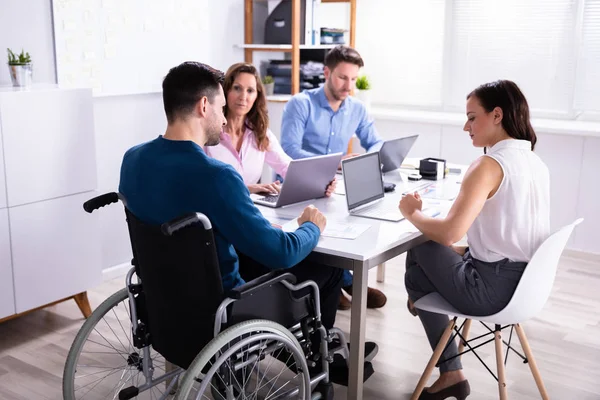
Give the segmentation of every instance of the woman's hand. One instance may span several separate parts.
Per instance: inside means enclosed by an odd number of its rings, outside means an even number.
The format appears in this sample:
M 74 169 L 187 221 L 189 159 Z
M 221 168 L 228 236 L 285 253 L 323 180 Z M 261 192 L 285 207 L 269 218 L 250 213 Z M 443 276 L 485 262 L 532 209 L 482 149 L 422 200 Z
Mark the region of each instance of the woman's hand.
M 248 188 L 251 194 L 269 194 L 276 195 L 280 193 L 281 187 L 280 183 L 278 180 L 274 182 L 267 184 L 256 184 L 248 185 Z
M 327 197 L 331 197 L 335 190 L 337 185 L 337 181 L 335 177 L 334 178 L 329 184 L 326 189 L 325 196 Z
M 413 194 L 407 194 L 403 196 L 399 204 L 400 211 L 404 217 L 408 219 L 414 214 L 416 210 L 422 210 L 422 200 L 420 195 L 416 192 Z

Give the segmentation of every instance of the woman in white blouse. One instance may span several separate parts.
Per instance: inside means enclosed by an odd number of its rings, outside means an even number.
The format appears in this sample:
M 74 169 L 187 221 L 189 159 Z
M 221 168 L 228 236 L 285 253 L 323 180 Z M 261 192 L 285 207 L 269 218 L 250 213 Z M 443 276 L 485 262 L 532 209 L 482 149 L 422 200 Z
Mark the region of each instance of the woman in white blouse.
M 468 95 L 466 107 L 467 121 L 463 129 L 468 132 L 474 146 L 484 148 L 485 154 L 473 162 L 464 177 L 459 194 L 446 217 L 438 219 L 430 218 L 421 212 L 422 201 L 417 193 L 404 196 L 399 205 L 402 214 L 431 240 L 407 252 L 405 283 L 409 296 L 408 307 L 410 312 L 420 318 L 432 347 L 435 348 L 449 322 L 448 316 L 415 309 L 412 303 L 430 292 L 437 292 L 462 313 L 473 315 L 491 315 L 503 309 L 508 303 L 524 270 L 537 248 L 549 236 L 549 172 L 542 160 L 533 152 L 537 139 L 530 122 L 529 109 L 526 98 L 514 82 L 503 80 L 481 85 Z M 440 363 L 440 377 L 431 387 L 424 390 L 420 399 L 466 398 L 470 393 L 470 387 L 463 373 L 460 357 Z M 442 355 L 442 361 L 457 355 L 457 346 L 453 341 Z M 466 233 L 468 247 L 454 246 Z
M 225 77 L 224 88 L 227 104 L 224 111 L 227 123 L 221 134 L 221 144 L 205 148 L 206 153 L 210 156 L 233 166 L 241 175 L 251 193 L 278 193 L 280 189 L 280 181 L 259 183 L 265 163 L 284 179 L 291 159 L 283 150 L 275 135 L 268 129 L 269 121 L 265 92 L 257 70 L 252 64 L 244 63 L 236 63 L 229 68 Z M 326 195 L 330 196 L 335 188 L 335 181 L 327 188 Z

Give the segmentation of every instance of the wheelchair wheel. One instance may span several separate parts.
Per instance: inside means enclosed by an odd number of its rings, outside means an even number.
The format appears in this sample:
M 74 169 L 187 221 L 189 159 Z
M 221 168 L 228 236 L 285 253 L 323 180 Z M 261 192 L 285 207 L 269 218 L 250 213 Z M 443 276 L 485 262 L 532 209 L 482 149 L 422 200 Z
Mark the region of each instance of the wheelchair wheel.
M 132 398 L 137 394 L 137 399 L 165 399 L 169 394 L 165 383 L 159 384 L 148 383 L 147 377 L 158 379 L 166 373 L 166 363 L 164 358 L 150 347 L 139 349 L 133 345 L 131 316 L 128 292 L 126 287 L 111 296 L 96 308 L 92 314 L 85 322 L 73 342 L 66 361 L 63 377 L 63 395 L 65 400 L 86 399 L 119 399 L 121 390 L 129 388 L 127 398 Z
M 199 353 L 181 380 L 180 388 L 175 400 L 200 399 L 226 400 L 241 399 L 297 399 L 306 400 L 311 398 L 309 372 L 303 351 L 294 335 L 288 330 L 275 322 L 264 320 L 250 320 L 232 326 L 219 334 Z

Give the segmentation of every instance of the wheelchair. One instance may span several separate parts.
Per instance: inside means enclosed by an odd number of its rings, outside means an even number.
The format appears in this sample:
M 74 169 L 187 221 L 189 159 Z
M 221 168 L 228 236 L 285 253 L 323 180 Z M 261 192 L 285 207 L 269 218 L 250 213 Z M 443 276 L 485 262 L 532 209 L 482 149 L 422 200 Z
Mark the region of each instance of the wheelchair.
M 212 399 L 216 400 L 249 399 L 333 399 L 333 385 L 329 378 L 329 366 L 337 352 L 348 360 L 348 347 L 343 333 L 335 328 L 328 331 L 321 325 L 318 286 L 312 281 L 297 283 L 293 274 L 274 271 L 225 293 L 222 284 L 211 223 L 204 214 L 194 213 L 158 226 L 143 223 L 128 210 L 125 199 L 114 191 L 86 201 L 84 208 L 88 213 L 121 200 L 124 206 L 133 255 L 132 267 L 126 275 L 125 287 L 112 295 L 97 307 L 78 332 L 68 354 L 63 375 L 63 396 L 65 400 L 84 399 Z

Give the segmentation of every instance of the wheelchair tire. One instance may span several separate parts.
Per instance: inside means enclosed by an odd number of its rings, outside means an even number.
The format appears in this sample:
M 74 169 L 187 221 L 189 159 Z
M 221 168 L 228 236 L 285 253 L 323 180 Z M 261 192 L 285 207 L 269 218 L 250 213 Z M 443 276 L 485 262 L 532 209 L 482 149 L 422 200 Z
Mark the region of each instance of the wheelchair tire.
M 118 392 L 132 386 L 138 387 L 146 382 L 142 369 L 144 351 L 134 347 L 131 341 L 131 325 L 129 305 L 128 290 L 123 288 L 101 303 L 86 320 L 77 334 L 69 351 L 66 361 L 63 376 L 63 399 L 68 400 L 74 400 L 82 398 L 119 398 Z M 139 392 L 137 399 L 152 398 L 160 398 L 160 394 L 165 392 L 165 387 L 153 386 Z M 157 373 L 166 367 L 163 357 L 148 347 L 152 367 Z
M 241 358 L 235 356 L 244 349 L 249 349 L 255 351 L 268 344 L 278 349 L 283 348 L 293 356 L 293 360 L 300 370 L 295 377 L 298 393 L 287 398 L 306 400 L 311 399 L 310 386 L 310 376 L 303 351 L 295 336 L 283 326 L 274 322 L 266 320 L 249 320 L 230 327 L 223 331 L 207 344 L 194 360 L 182 378 L 175 400 L 186 400 L 190 398 L 205 398 L 209 392 L 216 400 L 236 398 L 240 395 L 239 381 L 236 387 L 230 389 L 229 395 L 225 394 L 219 395 L 213 384 L 214 379 L 221 379 L 219 373 L 224 367 L 233 372 L 233 379 L 237 380 L 236 371 L 232 371 L 228 363 L 229 357 L 235 357 L 238 363 Z M 257 395 L 264 377 L 263 375 L 257 385 L 255 397 L 251 395 L 249 398 L 262 398 Z M 254 359 L 261 361 L 262 349 L 258 356 L 254 355 L 248 356 L 247 360 Z M 250 371 L 248 383 L 255 370 L 256 363 Z M 284 371 L 288 371 L 288 366 L 281 365 Z M 290 386 L 286 386 L 290 381 L 284 385 L 289 394 Z M 243 393 L 240 398 L 247 398 L 247 393 Z M 258 379 L 258 368 L 256 368 L 257 378 Z M 245 380 L 242 389 L 246 387 Z M 247 372 L 244 368 L 243 373 Z

